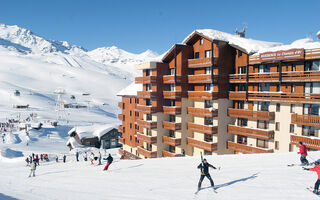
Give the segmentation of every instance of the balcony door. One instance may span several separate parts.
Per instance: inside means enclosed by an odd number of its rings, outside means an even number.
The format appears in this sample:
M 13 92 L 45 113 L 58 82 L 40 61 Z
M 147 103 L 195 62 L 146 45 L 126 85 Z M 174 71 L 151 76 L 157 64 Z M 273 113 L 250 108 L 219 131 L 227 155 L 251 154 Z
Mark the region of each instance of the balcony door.
M 303 107 L 304 109 L 303 114 L 306 115 L 315 115 L 319 116 L 320 110 L 320 105 L 316 104 L 304 104 Z
M 247 136 L 237 135 L 237 142 L 238 144 L 242 144 L 247 145 Z

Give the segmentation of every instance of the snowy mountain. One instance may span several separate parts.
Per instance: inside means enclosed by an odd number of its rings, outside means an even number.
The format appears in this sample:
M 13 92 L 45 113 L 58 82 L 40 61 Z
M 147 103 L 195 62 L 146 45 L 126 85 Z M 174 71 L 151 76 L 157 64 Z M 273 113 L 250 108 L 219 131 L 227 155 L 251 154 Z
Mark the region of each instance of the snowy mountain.
M 154 58 L 159 55 L 149 50 L 140 54 L 136 54 L 130 53 L 116 47 L 105 47 L 90 51 L 78 46 L 72 45 L 65 41 L 56 41 L 46 39 L 38 35 L 27 29 L 15 26 L 0 24 L 0 93 L 4 97 L 0 99 L 0 123 L 6 118 L 14 118 L 19 115 L 26 115 L 31 112 L 37 112 L 42 120 L 49 119 L 54 119 L 63 114 L 67 120 L 76 123 L 115 122 L 118 110 L 116 93 L 128 85 L 133 81 L 136 74 L 134 70 L 134 64 L 147 61 Z M 62 88 L 65 92 L 62 96 L 61 103 L 74 103 L 87 106 L 90 108 L 81 110 L 71 109 L 64 110 L 62 114 L 57 113 L 56 104 L 59 95 L 54 92 L 57 88 Z M 17 105 L 31 105 L 27 110 L 12 109 Z M 14 93 L 17 90 L 21 93 L 21 96 L 15 96 Z M 76 97 L 71 99 L 72 96 Z

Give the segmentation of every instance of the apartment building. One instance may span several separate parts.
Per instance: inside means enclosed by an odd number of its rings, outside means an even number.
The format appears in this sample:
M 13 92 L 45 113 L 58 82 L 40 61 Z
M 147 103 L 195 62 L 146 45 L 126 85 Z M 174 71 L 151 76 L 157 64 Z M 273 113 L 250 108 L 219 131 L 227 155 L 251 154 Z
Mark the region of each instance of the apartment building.
M 195 31 L 185 38 L 183 42 L 172 46 L 163 57 L 161 61 L 140 64 L 135 66 L 136 70 L 141 70 L 143 75 L 135 79 L 135 85 L 142 85 L 141 90 L 132 96 L 121 95 L 122 99 L 121 106 L 125 108 L 129 97 L 134 99 L 135 105 L 129 104 L 138 117 L 132 118 L 128 113 L 124 108 L 118 118 L 122 121 L 123 136 L 121 154 L 131 158 L 146 158 L 206 155 L 236 153 L 259 153 L 295 151 L 298 141 L 304 141 L 309 148 L 317 149 L 318 144 L 314 138 L 318 136 L 319 119 L 317 110 L 320 103 L 317 93 L 320 79 L 318 61 L 315 59 L 320 59 L 320 49 L 297 48 L 276 43 L 248 39 L 214 30 L 208 29 Z M 134 124 L 134 130 L 128 128 L 129 124 Z M 319 45 L 313 42 L 312 47 Z

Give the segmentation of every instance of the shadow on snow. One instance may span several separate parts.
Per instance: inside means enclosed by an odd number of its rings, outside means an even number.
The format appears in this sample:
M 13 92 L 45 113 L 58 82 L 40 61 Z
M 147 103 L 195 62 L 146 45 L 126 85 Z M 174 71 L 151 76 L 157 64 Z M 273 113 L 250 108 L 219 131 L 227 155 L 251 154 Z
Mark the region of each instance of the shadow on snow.
M 220 188 L 229 186 L 239 182 L 243 182 L 249 180 L 257 178 L 259 176 L 256 176 L 260 173 L 256 173 L 252 175 L 251 176 L 235 180 L 222 184 L 216 186 L 215 189 L 219 189 Z

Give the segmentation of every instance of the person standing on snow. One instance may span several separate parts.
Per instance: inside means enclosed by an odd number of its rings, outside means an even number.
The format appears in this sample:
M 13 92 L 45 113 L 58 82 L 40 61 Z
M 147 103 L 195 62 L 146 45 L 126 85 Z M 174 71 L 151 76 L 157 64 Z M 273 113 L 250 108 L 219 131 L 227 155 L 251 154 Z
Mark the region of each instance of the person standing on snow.
M 94 159 L 94 155 L 92 151 L 90 157 L 91 165 L 95 164 L 93 163 Z
M 30 165 L 30 171 L 31 169 L 29 176 L 30 178 L 31 176 L 32 173 L 34 178 L 35 177 L 36 163 L 36 162 L 37 161 L 33 160 Z
M 77 150 L 76 155 L 76 161 L 79 162 L 79 152 Z
M 320 183 L 320 164 L 317 160 L 315 163 L 316 166 L 312 168 L 303 168 L 304 170 L 311 171 L 315 171 L 317 173 L 318 177 L 318 178 L 315 184 L 314 188 L 313 193 L 318 194 L 318 191 Z
M 197 167 L 197 168 L 201 170 L 201 174 L 200 179 L 198 185 L 198 192 L 201 188 L 201 185 L 204 178 L 205 177 L 207 177 L 208 178 L 210 182 L 212 187 L 214 187 L 214 183 L 209 173 L 209 167 L 214 168 L 212 169 L 216 169 L 217 168 L 210 164 L 209 164 L 206 159 L 203 159 L 202 163 Z
M 41 161 L 43 161 L 43 154 L 41 154 L 40 157 Z
M 104 169 L 104 171 L 108 170 L 109 167 L 113 161 L 113 158 L 110 153 L 109 156 L 107 158 L 107 163 Z
M 56 156 L 56 161 L 57 163 L 59 158 L 57 154 Z
M 99 152 L 99 156 L 98 161 L 99 159 L 99 164 L 97 165 L 102 165 L 101 160 L 102 160 L 102 156 L 100 150 Z
M 303 144 L 300 140 L 299 145 L 300 143 L 300 152 L 299 150 L 298 154 L 301 154 L 300 160 L 303 166 L 304 165 L 308 165 L 309 163 L 307 159 L 306 160 L 307 154 L 307 149 L 305 145 L 303 145 Z
M 85 161 L 89 160 L 87 158 L 87 153 L 86 151 L 83 155 L 84 161 Z
M 66 155 L 64 155 L 63 157 L 63 161 L 65 164 L 66 160 Z
M 29 157 L 27 157 L 25 161 L 27 162 L 27 167 L 29 164 Z

